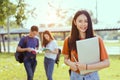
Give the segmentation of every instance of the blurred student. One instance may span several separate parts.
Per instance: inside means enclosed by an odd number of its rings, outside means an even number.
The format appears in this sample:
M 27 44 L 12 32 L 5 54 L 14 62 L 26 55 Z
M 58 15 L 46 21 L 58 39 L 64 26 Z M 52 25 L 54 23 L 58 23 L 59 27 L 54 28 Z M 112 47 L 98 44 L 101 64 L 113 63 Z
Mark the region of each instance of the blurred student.
M 37 64 L 36 57 L 36 51 L 34 50 L 38 49 L 39 45 L 39 41 L 38 38 L 35 37 L 38 35 L 38 31 L 39 31 L 37 26 L 32 26 L 30 31 L 28 35 L 24 37 L 22 37 L 18 45 L 17 50 L 19 52 L 25 52 L 24 55 L 25 56 L 24 59 L 24 65 L 27 75 L 27 80 L 33 80 L 33 78 L 35 70 Z M 23 42 L 27 41 L 26 42 L 26 43 Z
M 42 47 L 47 49 L 49 49 L 45 51 L 44 63 L 45 73 L 46 71 L 47 80 L 53 80 L 52 76 L 53 74 L 54 67 L 55 61 L 58 51 L 58 46 L 56 41 L 52 35 L 50 31 L 47 30 L 43 32 L 42 39 L 43 37 L 42 43 Z
M 98 70 L 108 67 L 110 63 L 109 62 L 108 54 L 107 54 L 103 41 L 100 37 L 98 37 L 100 50 L 100 62 L 95 63 L 91 64 L 84 64 L 78 61 L 78 56 L 76 45 L 76 41 L 79 40 L 81 40 L 91 38 L 96 36 L 93 33 L 92 23 L 91 18 L 89 14 L 86 10 L 79 10 L 81 11 L 77 11 L 73 18 L 72 22 L 72 26 L 71 33 L 69 37 L 68 39 L 68 37 L 64 40 L 64 44 L 62 52 L 64 56 L 64 61 L 66 65 L 70 66 L 71 71 L 70 80 L 100 80 L 99 77 L 98 73 L 97 71 L 89 73 L 82 75 L 80 73 L 81 70 Z M 88 57 L 89 59 L 89 56 L 85 56 Z M 70 51 L 70 55 L 69 53 Z M 75 61 L 76 59 L 77 61 Z

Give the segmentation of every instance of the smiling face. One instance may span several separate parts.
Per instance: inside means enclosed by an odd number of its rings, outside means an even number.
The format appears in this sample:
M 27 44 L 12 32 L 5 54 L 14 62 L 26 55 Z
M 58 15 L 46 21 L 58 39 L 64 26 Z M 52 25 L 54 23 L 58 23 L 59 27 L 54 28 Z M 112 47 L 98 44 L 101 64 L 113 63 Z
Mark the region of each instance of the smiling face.
M 82 14 L 78 16 L 76 20 L 74 20 L 74 23 L 79 31 L 80 32 L 85 33 L 88 28 L 88 22 L 87 17 L 83 14 Z

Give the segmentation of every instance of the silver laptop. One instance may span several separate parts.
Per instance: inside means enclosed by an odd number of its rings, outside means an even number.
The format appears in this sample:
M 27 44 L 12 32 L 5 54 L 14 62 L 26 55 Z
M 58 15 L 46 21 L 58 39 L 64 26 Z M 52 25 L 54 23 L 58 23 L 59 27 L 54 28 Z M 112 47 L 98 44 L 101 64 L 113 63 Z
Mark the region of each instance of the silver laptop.
M 92 38 L 91 38 L 83 40 L 76 41 L 78 56 L 78 60 L 82 63 L 89 64 L 87 65 L 94 63 L 96 63 L 100 61 L 100 55 L 99 44 L 98 37 L 94 37 Z M 85 74 L 91 72 L 96 71 L 98 70 L 82 70 L 81 72 L 80 70 L 80 74 Z

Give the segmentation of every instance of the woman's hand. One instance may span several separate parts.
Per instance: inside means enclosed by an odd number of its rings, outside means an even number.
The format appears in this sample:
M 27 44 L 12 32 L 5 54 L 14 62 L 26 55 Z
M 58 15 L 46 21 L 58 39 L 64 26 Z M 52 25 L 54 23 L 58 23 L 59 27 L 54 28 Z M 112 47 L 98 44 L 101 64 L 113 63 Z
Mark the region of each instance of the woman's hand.
M 76 62 L 71 62 L 71 60 L 69 65 L 71 70 L 73 71 L 77 71 L 78 69 L 77 64 L 76 66 Z
M 78 67 L 79 71 L 82 70 L 86 70 L 87 69 L 87 65 L 85 64 L 83 64 L 79 62 L 77 62 L 76 65 Z
M 78 69 L 78 65 L 77 67 L 76 62 L 72 62 L 69 58 L 68 55 L 64 55 L 64 63 L 69 66 L 71 67 L 69 68 L 73 71 L 77 71 Z

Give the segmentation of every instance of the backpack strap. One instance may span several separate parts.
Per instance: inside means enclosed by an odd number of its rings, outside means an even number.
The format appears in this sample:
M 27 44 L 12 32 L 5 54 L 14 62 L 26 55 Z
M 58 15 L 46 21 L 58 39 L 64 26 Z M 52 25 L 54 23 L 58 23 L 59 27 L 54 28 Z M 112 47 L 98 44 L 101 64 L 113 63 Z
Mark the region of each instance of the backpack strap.
M 28 37 L 29 36 L 25 36 L 24 39 L 23 44 L 25 49 L 27 47 Z M 28 51 L 23 52 L 26 53 Z
M 25 36 L 24 42 L 23 46 L 24 45 L 26 49 L 27 46 L 28 36 Z

